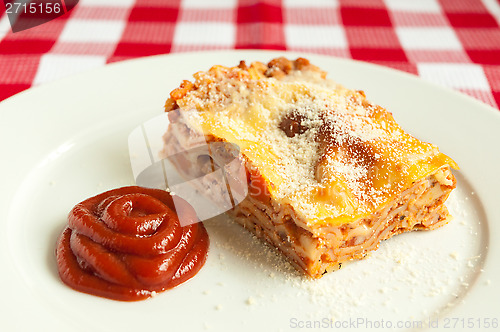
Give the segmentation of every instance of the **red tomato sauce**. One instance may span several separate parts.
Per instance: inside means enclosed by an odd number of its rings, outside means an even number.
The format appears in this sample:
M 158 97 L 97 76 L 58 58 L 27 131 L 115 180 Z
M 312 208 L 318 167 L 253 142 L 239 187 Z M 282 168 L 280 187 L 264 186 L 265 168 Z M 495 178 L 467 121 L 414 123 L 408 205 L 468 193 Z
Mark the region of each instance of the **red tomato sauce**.
M 186 202 L 178 197 L 175 198 L 175 206 L 171 195 L 166 191 L 133 186 L 111 190 L 86 200 L 76 205 L 68 215 L 68 225 L 57 241 L 56 255 L 59 274 L 62 281 L 75 290 L 111 299 L 125 301 L 135 301 L 145 299 L 159 292 L 172 288 L 191 278 L 201 269 L 205 262 L 209 245 L 208 234 L 203 224 L 199 222 L 193 208 Z M 183 210 L 177 212 L 187 219 L 187 226 L 181 227 L 175 208 Z

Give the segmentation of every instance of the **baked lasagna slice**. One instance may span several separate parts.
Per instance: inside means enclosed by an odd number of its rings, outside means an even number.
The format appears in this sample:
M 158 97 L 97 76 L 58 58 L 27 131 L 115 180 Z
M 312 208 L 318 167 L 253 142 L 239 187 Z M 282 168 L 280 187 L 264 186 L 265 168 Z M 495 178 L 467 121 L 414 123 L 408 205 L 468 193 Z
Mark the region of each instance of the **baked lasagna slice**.
M 163 153 L 167 156 L 176 156 L 178 169 L 187 177 L 206 176 L 205 181 L 198 182 L 199 188 L 217 203 L 229 183 L 234 197 L 243 194 L 242 199 L 233 199 L 234 207 L 228 211 L 242 226 L 281 251 L 296 268 L 315 278 L 340 267 L 343 262 L 363 258 L 369 251 L 377 249 L 380 242 L 402 232 L 433 229 L 448 223 L 450 216 L 444 202 L 457 183 L 449 167 L 458 169 L 454 161 L 439 151 L 435 145 L 421 141 L 405 132 L 395 121 L 390 112 L 368 101 L 363 92 L 348 89 L 327 78 L 326 73 L 302 58 L 293 61 L 278 57 L 267 64 L 255 62 L 248 66 L 244 61 L 234 67 L 215 66 L 208 70 L 194 74 L 194 82 L 183 81 L 179 88 L 172 91 L 166 105 L 170 120 Z M 234 160 L 225 182 L 209 177 L 215 168 L 224 169 L 227 160 Z M 194 154 L 184 153 L 201 143 L 211 146 L 215 143 L 231 143 L 217 148 L 205 148 Z

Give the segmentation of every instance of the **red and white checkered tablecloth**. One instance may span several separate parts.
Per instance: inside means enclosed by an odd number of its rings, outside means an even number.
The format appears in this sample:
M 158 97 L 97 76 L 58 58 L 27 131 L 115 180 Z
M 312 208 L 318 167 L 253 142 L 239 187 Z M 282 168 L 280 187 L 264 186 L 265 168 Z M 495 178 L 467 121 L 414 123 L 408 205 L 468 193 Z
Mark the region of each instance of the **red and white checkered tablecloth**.
M 76 7 L 59 18 L 28 30 L 12 33 L 4 5 L 0 1 L 0 100 L 33 86 L 113 62 L 132 58 L 166 53 L 216 49 L 277 49 L 326 54 L 372 62 L 416 74 L 425 79 L 461 91 L 497 108 L 500 106 L 500 0 L 238 0 L 80 0 Z

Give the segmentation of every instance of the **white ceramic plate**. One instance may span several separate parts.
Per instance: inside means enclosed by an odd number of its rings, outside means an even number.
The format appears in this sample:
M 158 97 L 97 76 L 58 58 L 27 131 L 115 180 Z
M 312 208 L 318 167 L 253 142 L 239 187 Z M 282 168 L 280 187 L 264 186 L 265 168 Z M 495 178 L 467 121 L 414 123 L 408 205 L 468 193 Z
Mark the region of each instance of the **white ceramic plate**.
M 0 144 L 2 155 L 0 170 L 3 177 L 0 193 L 0 257 L 2 294 L 0 300 L 1 325 L 7 330 L 158 331 L 234 330 L 245 331 L 282 331 L 313 327 L 329 329 L 357 330 L 386 327 L 401 329 L 430 325 L 438 328 L 475 329 L 498 323 L 499 314 L 497 307 L 500 296 L 500 245 L 493 237 L 500 234 L 499 176 L 500 112 L 463 95 L 429 84 L 410 75 L 369 64 L 315 55 L 307 55 L 314 63 L 327 70 L 330 76 L 348 87 L 365 90 L 368 98 L 388 108 L 403 127 L 419 138 L 439 145 L 442 151 L 454 158 L 462 169 L 457 172 L 458 188 L 450 199 L 449 206 L 456 219 L 440 230 L 400 235 L 386 242 L 366 260 L 352 263 L 318 281 L 305 280 L 293 272 L 281 259 L 241 229 L 224 220 L 205 222 L 212 240 L 207 264 L 194 279 L 152 299 L 136 303 L 121 303 L 84 294 L 68 289 L 58 278 L 54 256 L 55 241 L 66 222 L 66 215 L 74 204 L 103 191 L 133 183 L 127 150 L 127 136 L 134 127 L 160 113 L 170 90 L 196 71 L 218 64 L 236 65 L 240 59 L 265 61 L 284 54 L 292 59 L 303 54 L 258 51 L 230 51 L 171 55 L 147 58 L 112 65 L 23 92 L 0 104 Z

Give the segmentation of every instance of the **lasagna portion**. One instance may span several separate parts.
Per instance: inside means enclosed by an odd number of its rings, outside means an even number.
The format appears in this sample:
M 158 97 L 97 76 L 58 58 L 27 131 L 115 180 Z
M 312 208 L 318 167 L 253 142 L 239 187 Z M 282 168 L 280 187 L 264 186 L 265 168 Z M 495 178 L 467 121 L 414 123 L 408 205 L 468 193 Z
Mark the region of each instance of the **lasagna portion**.
M 233 190 L 233 208 L 228 211 L 241 225 L 282 252 L 296 268 L 315 278 L 340 267 L 343 262 L 364 257 L 370 251 L 376 249 L 381 241 L 406 231 L 434 229 L 448 223 L 450 216 L 444 202 L 457 184 L 450 168 L 458 168 L 453 160 L 440 152 L 435 145 L 418 140 L 407 133 L 396 123 L 391 113 L 367 100 L 363 91 L 350 90 L 326 77 L 326 73 L 302 58 L 293 61 L 279 57 L 266 64 L 257 61 L 248 66 L 244 61 L 234 67 L 217 66 L 194 74 L 194 82 L 184 81 L 172 92 L 165 106 L 171 120 L 165 136 L 164 155 L 176 156 L 179 171 L 189 178 L 204 176 L 206 181 L 198 181 L 198 187 L 217 204 L 223 193 Z M 200 142 L 209 146 L 213 143 L 230 143 L 216 149 L 202 148 L 199 154 L 181 153 L 199 146 Z M 225 169 L 228 160 L 232 160 L 224 182 L 210 176 L 215 168 Z

